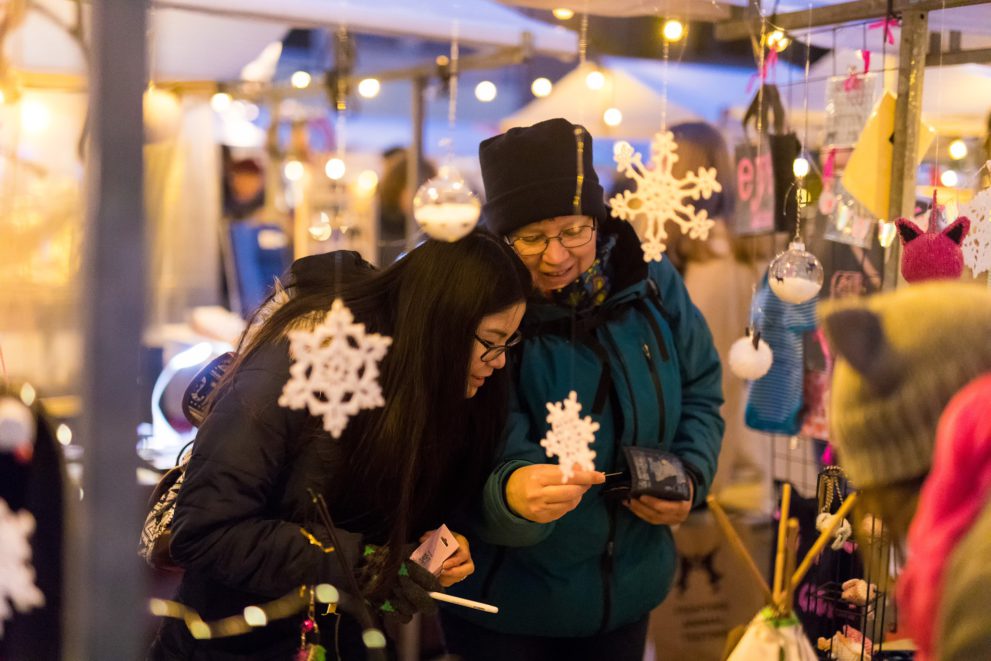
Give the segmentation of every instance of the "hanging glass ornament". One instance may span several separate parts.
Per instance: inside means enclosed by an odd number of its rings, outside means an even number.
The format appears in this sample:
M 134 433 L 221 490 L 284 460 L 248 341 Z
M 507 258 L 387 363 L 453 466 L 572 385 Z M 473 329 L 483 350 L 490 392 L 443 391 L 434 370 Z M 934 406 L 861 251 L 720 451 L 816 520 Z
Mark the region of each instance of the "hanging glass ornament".
M 329 240 L 333 233 L 333 226 L 329 214 L 325 211 L 321 211 L 312 215 L 308 231 L 310 235 L 314 240 L 323 242 Z
M 470 233 L 477 223 L 481 209 L 480 201 L 461 176 L 454 166 L 447 164 L 441 167 L 437 176 L 426 181 L 416 192 L 413 202 L 413 215 L 421 229 L 431 238 L 449 242 L 457 241 Z
M 803 241 L 795 240 L 789 244 L 788 250 L 778 255 L 771 264 L 769 270 L 769 284 L 774 294 L 787 303 L 798 304 L 806 302 L 816 296 L 821 288 L 824 276 L 822 266 L 817 258 L 811 253 L 806 251 Z

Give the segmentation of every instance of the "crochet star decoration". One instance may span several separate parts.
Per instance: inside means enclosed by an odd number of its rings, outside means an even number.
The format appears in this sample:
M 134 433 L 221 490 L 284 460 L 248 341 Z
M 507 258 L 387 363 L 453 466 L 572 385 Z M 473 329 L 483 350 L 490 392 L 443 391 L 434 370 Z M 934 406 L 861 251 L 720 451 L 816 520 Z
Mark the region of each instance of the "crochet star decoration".
M 588 447 L 595 441 L 595 432 L 599 430 L 599 423 L 593 422 L 590 416 L 580 417 L 581 405 L 577 400 L 577 392 L 571 391 L 567 399 L 560 402 L 546 404 L 549 413 L 546 419 L 551 426 L 544 439 L 540 441 L 540 445 L 545 448 L 548 457 L 558 456 L 562 475 L 562 483 L 566 483 L 574 474 L 574 465 L 577 464 L 581 469 L 591 471 L 595 469 L 594 462 L 595 452 Z
M 964 262 L 972 271 L 975 277 L 985 272 L 991 272 L 991 187 L 975 195 L 973 199 L 965 205 L 961 205 L 959 215 L 968 217 L 973 220 L 969 234 L 965 238 L 961 246 L 963 254 Z
M 618 171 L 635 181 L 636 190 L 627 190 L 611 199 L 612 216 L 631 222 L 642 213 L 647 221 L 642 240 L 645 261 L 660 261 L 667 246 L 665 242 L 668 235 L 665 224 L 672 222 L 693 239 L 706 240 L 714 222 L 705 210 L 697 211 L 687 200 L 709 199 L 714 193 L 722 190 L 721 184 L 716 180 L 716 168 L 699 168 L 697 172 L 687 172 L 682 180 L 673 175 L 673 165 L 678 161 L 677 144 L 671 131 L 656 133 L 651 144 L 652 167 L 648 168 L 643 164 L 642 157 L 629 143 L 622 141 L 615 144 L 614 155 Z
M 31 563 L 32 550 L 28 539 L 35 529 L 35 522 L 33 517 L 28 511 L 12 512 L 5 500 L 0 499 L 0 638 L 4 630 L 4 621 L 11 618 L 15 610 L 22 613 L 44 605 L 44 595 L 35 584 L 35 571 Z
M 293 359 L 288 380 L 278 401 L 281 406 L 297 410 L 306 408 L 312 416 L 323 416 L 323 426 L 335 439 L 340 437 L 350 418 L 361 410 L 376 408 L 385 404 L 378 381 L 379 372 L 378 364 L 384 357 L 392 341 L 391 337 L 365 332 L 364 324 L 354 322 L 353 313 L 337 298 L 321 324 L 310 330 L 294 330 L 289 332 L 290 352 Z

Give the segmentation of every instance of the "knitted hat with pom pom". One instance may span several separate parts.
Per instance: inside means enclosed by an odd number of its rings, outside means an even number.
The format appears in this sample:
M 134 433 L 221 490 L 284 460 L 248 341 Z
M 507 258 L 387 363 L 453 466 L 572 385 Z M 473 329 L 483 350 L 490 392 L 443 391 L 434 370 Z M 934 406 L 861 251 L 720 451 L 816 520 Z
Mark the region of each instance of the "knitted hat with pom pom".
M 937 424 L 941 413 L 953 395 L 976 376 L 991 371 L 991 292 L 982 285 L 934 280 L 867 298 L 824 303 L 819 307 L 827 337 L 837 357 L 832 384 L 830 415 L 832 434 L 842 464 L 857 487 L 878 487 L 926 475 L 930 469 Z

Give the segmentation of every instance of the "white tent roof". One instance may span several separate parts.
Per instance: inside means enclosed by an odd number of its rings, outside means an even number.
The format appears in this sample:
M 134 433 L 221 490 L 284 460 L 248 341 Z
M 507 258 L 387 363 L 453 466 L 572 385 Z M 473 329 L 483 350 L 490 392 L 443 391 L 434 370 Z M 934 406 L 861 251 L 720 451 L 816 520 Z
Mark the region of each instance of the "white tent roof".
M 534 101 L 501 123 L 502 129 L 527 125 L 553 117 L 564 117 L 585 125 L 596 138 L 648 139 L 660 129 L 666 75 L 667 81 L 667 122 L 669 126 L 680 122 L 705 120 L 720 125 L 724 112 L 729 108 L 748 104 L 755 91 L 748 88 L 754 76 L 754 69 L 706 64 L 669 62 L 665 75 L 663 61 L 615 57 L 604 57 L 598 65 L 589 62 L 569 73 L 556 83 L 550 96 Z M 592 91 L 587 88 L 585 78 L 596 66 L 606 74 L 606 84 L 602 90 Z M 606 126 L 602 120 L 603 112 L 609 107 L 617 107 L 623 113 L 623 122 L 617 127 Z M 776 76 L 788 76 L 788 65 L 780 63 Z
M 567 74 L 556 83 L 550 95 L 537 99 L 502 121 L 500 125 L 503 130 L 517 126 L 525 126 L 556 117 L 563 117 L 583 125 L 597 138 L 648 139 L 660 129 L 663 98 L 659 92 L 621 68 L 587 62 Z M 669 125 L 680 122 L 699 120 L 699 115 L 669 99 L 667 106 L 667 121 Z M 589 90 L 585 81 L 588 74 L 597 69 L 605 75 L 605 83 L 601 90 Z M 618 108 L 622 114 L 622 122 L 615 128 L 604 123 L 603 115 L 607 108 Z
M 154 78 L 170 80 L 228 80 L 238 78 L 241 68 L 271 42 L 280 40 L 290 28 L 346 26 L 354 32 L 406 36 L 449 42 L 455 26 L 462 44 L 482 47 L 515 46 L 522 44 L 525 32 L 531 33 L 536 53 L 568 58 L 577 53 L 577 35 L 570 30 L 525 17 L 518 12 L 486 0 L 301 0 L 155 0 L 151 3 L 149 41 Z M 24 25 L 11 37 L 8 52 L 15 66 L 25 70 L 58 73 L 81 73 L 86 68 L 77 44 L 49 16 L 30 10 Z M 70 0 L 36 0 L 51 16 L 68 25 L 74 22 L 76 3 Z

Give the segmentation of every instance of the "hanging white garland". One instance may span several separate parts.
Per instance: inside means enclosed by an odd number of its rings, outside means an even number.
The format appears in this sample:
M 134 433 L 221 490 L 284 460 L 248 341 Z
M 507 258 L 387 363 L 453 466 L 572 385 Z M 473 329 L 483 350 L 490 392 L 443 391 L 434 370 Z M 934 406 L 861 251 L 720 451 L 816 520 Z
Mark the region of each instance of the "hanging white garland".
M 613 216 L 630 222 L 642 213 L 647 220 L 642 239 L 644 261 L 660 261 L 666 248 L 667 231 L 666 224 L 671 221 L 692 239 L 707 239 L 714 222 L 705 210 L 697 211 L 688 200 L 709 199 L 716 192 L 722 192 L 715 167 L 699 168 L 697 172 L 686 172 L 682 180 L 673 175 L 673 164 L 678 161 L 677 144 L 671 131 L 663 131 L 655 134 L 651 144 L 652 167 L 645 166 L 641 156 L 627 141 L 618 142 L 614 148 L 614 158 L 617 164 L 617 170 L 633 180 L 636 186 L 636 190 L 627 190 L 609 200 Z
M 290 352 L 293 362 L 290 368 L 290 376 L 278 401 L 279 405 L 292 409 L 308 409 L 311 415 L 322 416 L 324 428 L 335 438 L 339 438 L 351 417 L 363 409 L 372 409 L 384 405 L 380 384 L 378 362 L 382 360 L 392 342 L 392 337 L 365 332 L 364 324 L 354 322 L 354 316 L 341 299 L 336 299 L 323 322 L 311 330 L 294 330 L 289 332 Z

